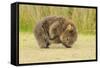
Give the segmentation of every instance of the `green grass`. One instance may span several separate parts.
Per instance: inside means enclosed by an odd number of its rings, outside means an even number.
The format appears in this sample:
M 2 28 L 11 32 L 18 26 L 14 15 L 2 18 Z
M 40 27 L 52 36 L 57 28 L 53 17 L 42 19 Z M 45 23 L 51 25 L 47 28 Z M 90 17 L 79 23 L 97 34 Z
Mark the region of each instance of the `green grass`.
M 61 44 L 53 44 L 49 46 L 51 47 L 47 49 L 43 49 L 39 48 L 39 46 L 35 38 L 33 33 L 29 32 L 20 32 L 19 35 L 19 63 L 34 63 L 43 62 L 47 62 L 62 61 L 68 61 L 83 60 L 87 60 L 96 59 L 96 41 L 95 43 L 96 38 L 95 35 L 93 35 L 87 34 L 89 35 L 78 34 L 78 38 L 76 42 L 74 43 L 72 48 L 66 48 Z
M 65 18 L 69 18 L 73 20 L 74 24 L 75 23 L 79 33 L 90 34 L 88 33 L 93 34 L 95 34 L 96 28 L 95 30 L 96 24 L 96 9 L 92 8 L 87 8 L 89 9 L 85 8 L 79 8 L 71 7 L 73 8 L 69 7 L 71 8 L 67 7 L 61 7 L 45 6 L 39 6 L 33 5 L 35 6 L 31 5 L 20 5 L 19 8 L 19 31 L 22 32 L 32 32 L 34 29 L 34 27 L 36 24 L 37 23 L 43 18 L 47 16 L 64 16 Z

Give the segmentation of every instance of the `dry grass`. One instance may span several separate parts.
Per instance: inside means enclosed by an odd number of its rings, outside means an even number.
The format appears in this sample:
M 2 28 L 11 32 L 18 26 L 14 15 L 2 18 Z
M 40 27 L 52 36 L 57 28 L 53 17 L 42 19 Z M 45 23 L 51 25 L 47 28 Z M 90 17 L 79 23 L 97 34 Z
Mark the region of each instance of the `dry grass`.
M 51 48 L 45 49 L 40 49 L 38 45 L 36 40 L 35 39 L 34 34 L 30 33 L 20 32 L 19 35 L 19 61 L 20 65 L 22 63 L 35 63 L 46 62 L 61 61 L 68 61 L 83 60 L 96 59 L 96 47 L 95 42 L 96 44 L 95 40 L 95 36 L 93 35 L 81 35 L 81 33 L 78 37 L 78 40 L 77 41 L 73 46 L 72 48 L 66 48 L 63 46 L 61 45 L 63 44 L 53 44 L 49 47 Z

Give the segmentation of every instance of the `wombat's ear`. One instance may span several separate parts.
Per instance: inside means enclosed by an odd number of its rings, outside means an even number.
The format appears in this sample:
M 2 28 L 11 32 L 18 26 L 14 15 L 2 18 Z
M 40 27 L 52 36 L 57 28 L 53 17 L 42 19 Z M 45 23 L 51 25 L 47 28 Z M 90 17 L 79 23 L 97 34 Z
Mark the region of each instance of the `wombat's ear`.
M 73 29 L 72 25 L 71 24 L 67 25 L 66 31 L 67 30 L 72 31 Z

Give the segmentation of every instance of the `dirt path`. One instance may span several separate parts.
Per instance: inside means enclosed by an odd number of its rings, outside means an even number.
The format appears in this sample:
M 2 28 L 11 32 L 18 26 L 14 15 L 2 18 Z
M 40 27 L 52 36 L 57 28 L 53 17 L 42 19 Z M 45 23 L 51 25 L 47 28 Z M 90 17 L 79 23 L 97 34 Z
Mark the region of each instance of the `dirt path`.
M 78 38 L 77 42 L 75 44 L 74 43 L 72 48 L 66 48 L 63 46 L 61 45 L 63 44 L 52 44 L 49 49 L 40 49 L 38 45 L 36 40 L 35 39 L 34 35 L 31 33 L 19 33 L 19 63 L 36 63 L 45 62 L 60 61 L 70 61 L 81 60 L 85 60 L 94 59 L 96 58 L 95 54 L 96 54 L 95 36 L 91 35 L 79 35 Z

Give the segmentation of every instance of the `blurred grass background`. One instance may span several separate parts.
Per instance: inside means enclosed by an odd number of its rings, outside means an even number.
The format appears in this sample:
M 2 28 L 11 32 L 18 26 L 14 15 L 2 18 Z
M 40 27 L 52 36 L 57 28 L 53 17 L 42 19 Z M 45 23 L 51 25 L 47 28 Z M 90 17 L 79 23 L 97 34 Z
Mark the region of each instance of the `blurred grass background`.
M 47 16 L 62 16 L 67 17 L 73 20 L 75 23 L 79 33 L 86 34 L 95 34 L 96 30 L 96 9 L 92 8 L 85 8 L 69 7 L 65 7 L 49 6 L 41 6 L 37 5 L 39 6 L 35 5 L 20 5 L 19 8 L 19 31 L 22 32 L 33 32 L 34 28 L 34 27 L 36 24 L 37 23 L 43 18 Z

